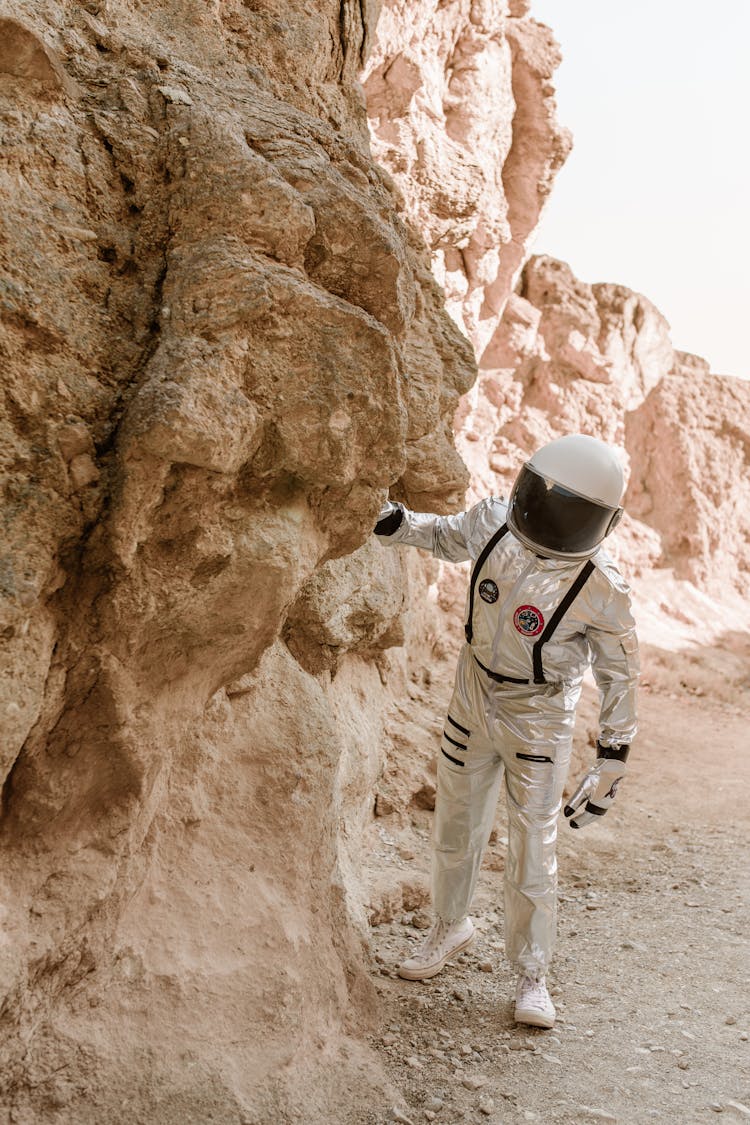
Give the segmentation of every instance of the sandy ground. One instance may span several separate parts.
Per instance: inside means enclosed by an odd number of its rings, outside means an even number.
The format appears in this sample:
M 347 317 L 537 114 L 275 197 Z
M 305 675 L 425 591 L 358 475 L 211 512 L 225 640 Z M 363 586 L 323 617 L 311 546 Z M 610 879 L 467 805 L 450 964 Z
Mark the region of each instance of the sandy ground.
M 501 810 L 473 912 L 479 930 L 475 945 L 430 982 L 406 983 L 395 976 L 396 963 L 424 934 L 425 910 L 406 913 L 373 928 L 373 976 L 383 1002 L 382 1025 L 372 1039 L 399 1094 L 388 1105 L 352 1111 L 346 1122 L 379 1125 L 387 1121 L 507 1125 L 518 1122 L 695 1122 L 750 1119 L 750 845 L 748 722 L 750 637 L 736 633 L 714 649 L 691 654 L 647 653 L 641 700 L 641 732 L 619 800 L 603 822 L 576 833 L 560 825 L 559 952 L 549 981 L 559 1015 L 555 1029 L 544 1032 L 514 1025 L 510 1002 L 515 980 L 503 954 L 502 882 L 504 814 Z M 393 864 L 423 878 L 429 870 L 429 813 L 415 815 L 408 836 L 392 840 Z M 582 706 L 584 723 L 595 713 L 592 691 Z

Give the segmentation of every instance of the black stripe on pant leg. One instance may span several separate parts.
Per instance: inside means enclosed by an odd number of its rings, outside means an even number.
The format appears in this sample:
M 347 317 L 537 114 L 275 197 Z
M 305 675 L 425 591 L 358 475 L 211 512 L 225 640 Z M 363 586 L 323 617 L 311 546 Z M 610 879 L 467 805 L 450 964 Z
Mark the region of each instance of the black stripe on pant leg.
M 449 714 L 447 718 L 450 723 L 459 731 L 468 737 L 470 736 L 470 731 L 466 728 L 460 724 L 455 721 Z
M 547 763 L 553 764 L 553 759 L 547 756 L 522 753 L 516 753 L 516 758 L 528 761 Z
M 608 810 L 599 806 L 593 804 L 588 800 L 584 810 L 587 812 L 599 816 L 603 816 Z
M 465 751 L 467 748 L 466 744 L 461 743 L 454 739 L 444 731 L 443 736 L 447 741 L 457 748 Z
M 442 754 L 450 761 L 456 765 L 464 767 L 465 763 L 457 759 L 449 754 L 443 749 L 441 749 Z

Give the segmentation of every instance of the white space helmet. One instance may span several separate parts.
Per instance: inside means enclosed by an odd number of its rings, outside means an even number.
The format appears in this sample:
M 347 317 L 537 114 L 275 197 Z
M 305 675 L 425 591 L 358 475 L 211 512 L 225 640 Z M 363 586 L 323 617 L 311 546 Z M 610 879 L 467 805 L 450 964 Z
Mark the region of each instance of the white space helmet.
M 526 546 L 537 553 L 560 558 L 583 559 L 593 554 L 605 536 L 611 532 L 622 516 L 621 500 L 624 489 L 624 476 L 620 462 L 614 450 L 603 442 L 590 436 L 575 434 L 556 439 L 542 447 L 521 469 L 512 490 L 507 516 L 508 525 L 513 534 Z

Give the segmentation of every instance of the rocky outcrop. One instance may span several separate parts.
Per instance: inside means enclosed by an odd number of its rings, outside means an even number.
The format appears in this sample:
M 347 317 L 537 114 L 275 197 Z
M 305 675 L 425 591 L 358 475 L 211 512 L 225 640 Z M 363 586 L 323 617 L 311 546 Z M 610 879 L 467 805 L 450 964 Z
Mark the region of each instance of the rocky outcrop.
M 586 432 L 622 447 L 631 478 L 625 502 L 627 516 L 612 543 L 633 576 L 661 567 L 716 593 L 745 584 L 748 570 L 748 451 L 750 447 L 750 386 L 740 380 L 712 375 L 704 359 L 674 349 L 665 317 L 644 296 L 614 284 L 588 284 L 576 279 L 567 264 L 542 255 L 528 261 L 490 348 L 485 352 L 478 382 L 461 403 L 456 418 L 461 453 L 472 472 L 472 495 L 508 494 L 520 464 L 543 442 L 567 432 Z
M 2 659 L 2 818 L 5 941 L 2 946 L 2 1103 L 26 1120 L 231 1120 L 295 1103 L 313 1073 L 320 1079 L 305 1105 L 322 1118 L 339 1091 L 318 1060 L 340 1052 L 346 1012 L 353 1031 L 371 1003 L 360 953 L 363 905 L 343 878 L 349 855 L 338 828 L 371 807 L 384 689 L 373 657 L 399 638 L 400 573 L 379 570 L 380 589 L 355 597 L 375 567 L 367 553 L 339 562 L 366 541 L 385 490 L 395 483 L 418 504 L 455 503 L 467 481 L 450 436 L 451 413 L 476 374 L 471 349 L 447 316 L 420 243 L 397 215 L 388 181 L 373 162 L 356 79 L 374 15 L 359 5 L 286 6 L 277 16 L 267 6 L 167 4 L 150 13 L 116 4 L 28 5 L 3 18 L 0 95 L 3 124 L 3 349 L 6 373 L 3 426 Z M 369 656 L 341 671 L 334 656 L 348 651 Z M 350 712 L 366 697 L 373 714 L 355 723 Z
M 722 599 L 736 592 L 745 596 L 750 572 L 750 384 L 740 379 L 716 376 L 680 360 L 674 373 L 660 381 L 641 406 L 626 417 L 625 439 L 632 467 L 627 503 L 630 514 L 660 536 L 659 565 L 673 568 L 675 576 L 692 582 Z

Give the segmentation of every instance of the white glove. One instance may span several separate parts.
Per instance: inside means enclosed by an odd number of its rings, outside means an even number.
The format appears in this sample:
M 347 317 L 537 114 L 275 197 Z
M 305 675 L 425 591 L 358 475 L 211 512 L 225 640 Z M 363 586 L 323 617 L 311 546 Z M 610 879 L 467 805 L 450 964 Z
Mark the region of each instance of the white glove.
M 604 815 L 613 802 L 620 782 L 625 774 L 629 745 L 625 744 L 606 747 L 597 741 L 598 756 L 594 765 L 581 781 L 564 809 L 565 816 L 570 818 L 570 827 L 580 828 Z M 581 812 L 576 811 L 583 805 Z

